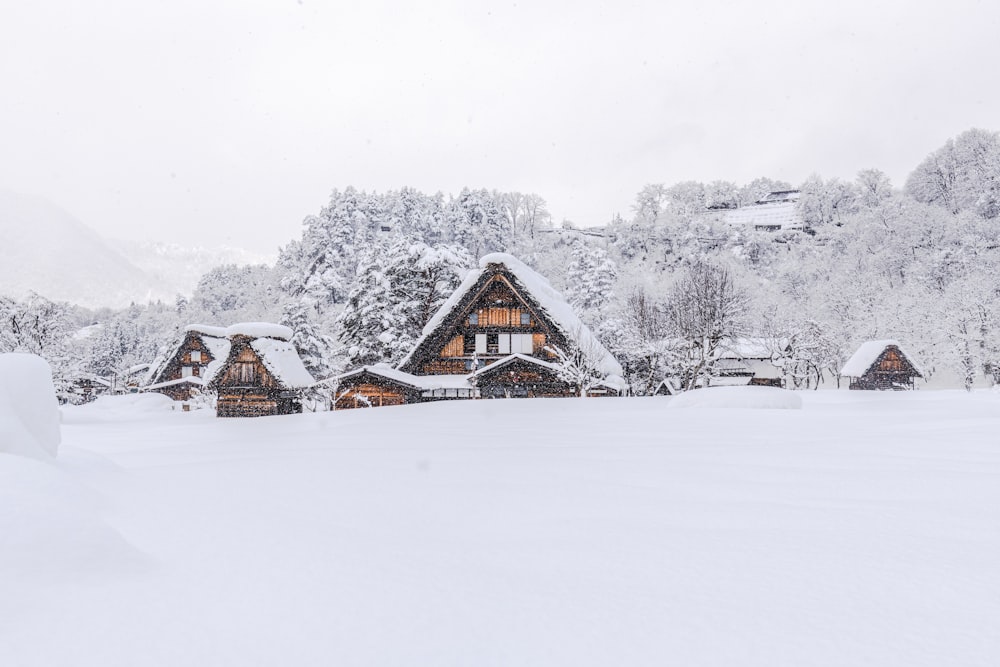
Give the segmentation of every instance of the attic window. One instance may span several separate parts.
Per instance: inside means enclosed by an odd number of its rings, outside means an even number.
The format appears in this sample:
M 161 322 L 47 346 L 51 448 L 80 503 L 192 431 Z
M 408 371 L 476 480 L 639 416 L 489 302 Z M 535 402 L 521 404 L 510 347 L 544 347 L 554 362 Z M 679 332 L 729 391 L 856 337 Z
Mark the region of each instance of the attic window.
M 530 313 L 522 312 L 520 315 L 520 323 L 522 326 L 526 326 L 530 325 Z
M 478 325 L 478 314 L 479 313 L 475 312 L 474 313 L 470 313 L 469 318 L 469 324 L 472 325 Z
M 202 359 L 201 351 L 195 350 L 190 352 L 190 358 L 192 362 L 200 362 Z
M 181 370 L 181 378 L 191 377 L 193 373 L 193 370 L 191 366 L 183 366 Z

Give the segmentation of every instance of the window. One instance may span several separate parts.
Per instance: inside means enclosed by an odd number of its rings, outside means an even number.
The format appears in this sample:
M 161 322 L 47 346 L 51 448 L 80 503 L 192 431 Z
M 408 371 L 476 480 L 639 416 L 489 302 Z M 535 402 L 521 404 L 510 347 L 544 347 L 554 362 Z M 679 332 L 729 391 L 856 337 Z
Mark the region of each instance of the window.
M 532 334 L 511 334 L 511 347 L 510 351 L 514 353 L 533 354 L 533 338 Z
M 490 333 L 486 335 L 487 344 L 486 342 L 487 353 L 492 354 L 497 354 L 499 350 L 499 333 Z
M 469 318 L 469 324 L 474 326 L 479 324 L 478 323 L 478 312 L 473 312 L 475 313 L 470 313 Z
M 530 314 L 523 311 L 520 315 L 520 324 L 523 326 L 530 326 Z
M 202 356 L 201 351 L 197 350 L 190 351 L 190 358 L 191 362 L 202 362 Z
M 181 378 L 191 377 L 193 374 L 193 368 L 190 366 L 183 366 L 181 370 Z

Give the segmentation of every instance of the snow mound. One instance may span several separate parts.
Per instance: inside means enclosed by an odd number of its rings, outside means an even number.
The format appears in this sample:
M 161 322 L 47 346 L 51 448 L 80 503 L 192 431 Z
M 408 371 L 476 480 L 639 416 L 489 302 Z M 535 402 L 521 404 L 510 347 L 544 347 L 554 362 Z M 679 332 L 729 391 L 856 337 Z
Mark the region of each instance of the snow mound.
M 242 335 L 254 338 L 272 338 L 285 341 L 289 341 L 293 337 L 294 331 L 288 327 L 283 325 L 263 322 L 245 322 L 231 325 L 226 330 L 226 335 L 230 337 L 237 335 Z
M 790 391 L 773 387 L 740 386 L 738 387 L 717 387 L 688 391 L 669 400 L 668 408 L 727 408 L 750 409 L 802 409 L 802 398 Z
M 227 335 L 227 329 L 228 328 L 195 323 L 197 324 L 190 324 L 184 328 L 184 332 L 192 332 L 216 338 L 225 338 Z
M 0 452 L 43 458 L 56 456 L 61 437 L 59 408 L 52 381 L 51 368 L 45 360 L 33 354 L 8 353 L 0 355 Z
M 92 489 L 79 483 L 56 467 L 20 457 L 0 454 L 0 588 L 17 600 L 19 587 L 24 587 L 32 580 L 50 582 L 55 578 L 76 580 L 81 576 L 101 572 L 118 573 L 142 562 L 143 557 L 113 528 L 101 516 L 102 497 Z
M 67 406 L 64 410 L 65 421 L 69 423 L 99 420 L 124 420 L 142 418 L 147 415 L 169 411 L 176 409 L 176 403 L 166 395 L 155 392 L 129 394 L 114 396 L 102 396 L 90 403 L 79 406 Z

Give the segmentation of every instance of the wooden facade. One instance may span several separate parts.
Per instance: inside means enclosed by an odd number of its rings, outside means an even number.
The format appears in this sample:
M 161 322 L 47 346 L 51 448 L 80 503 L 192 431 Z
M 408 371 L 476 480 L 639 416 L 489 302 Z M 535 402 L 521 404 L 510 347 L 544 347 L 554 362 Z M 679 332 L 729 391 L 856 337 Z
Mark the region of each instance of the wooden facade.
M 203 385 L 202 380 L 205 376 L 208 365 L 215 360 L 212 348 L 204 339 L 205 334 L 198 331 L 190 330 L 185 333 L 184 338 L 171 357 L 158 369 L 147 390 L 164 394 L 177 401 L 188 401 Z
M 478 281 L 466 294 L 436 330 L 422 340 L 418 347 L 400 367 L 403 371 L 417 375 L 456 374 L 467 374 L 515 353 L 527 354 L 544 359 L 554 359 L 555 355 L 547 348 L 551 345 L 565 347 L 567 342 L 555 326 L 544 317 L 531 295 L 517 285 L 516 278 L 501 264 L 491 264 Z
M 560 378 L 557 370 L 549 363 L 525 358 L 513 357 L 484 367 L 475 374 L 474 381 L 482 398 L 530 398 L 579 396 L 578 389 Z M 618 391 L 602 386 L 590 389 L 588 396 L 597 396 L 618 395 Z
M 217 393 L 217 417 L 253 417 L 300 413 L 303 409 L 296 390 L 284 385 L 265 365 L 259 354 L 251 346 L 254 337 L 243 335 L 232 335 L 229 355 L 223 366 L 212 379 L 210 385 Z
M 890 390 L 913 389 L 915 378 L 923 376 L 916 367 L 896 345 L 887 345 L 875 361 L 863 375 L 851 378 L 849 388 L 853 390 Z
M 338 381 L 336 392 L 333 398 L 333 406 L 335 410 L 357 408 L 399 405 L 418 402 L 421 396 L 420 389 L 412 385 L 379 375 L 362 368 L 359 372 L 349 374 Z

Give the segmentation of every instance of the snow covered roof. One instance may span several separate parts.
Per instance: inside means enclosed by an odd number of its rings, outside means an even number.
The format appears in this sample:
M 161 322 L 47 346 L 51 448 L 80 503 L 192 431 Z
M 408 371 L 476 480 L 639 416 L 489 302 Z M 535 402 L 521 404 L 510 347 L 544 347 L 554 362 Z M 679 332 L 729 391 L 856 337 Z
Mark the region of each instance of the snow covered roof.
M 190 376 L 172 380 L 149 385 L 143 388 L 146 390 L 153 390 L 187 383 L 188 384 L 193 384 L 198 386 L 202 386 L 206 384 L 206 381 L 202 378 L 195 376 Z
M 737 338 L 733 339 L 725 339 L 720 342 L 717 355 L 720 358 L 747 359 L 771 359 L 774 354 L 783 350 L 788 347 L 788 339 L 784 338 Z
M 926 375 L 915 360 L 915 357 L 908 352 L 894 339 L 870 341 L 863 343 L 842 368 L 840 374 L 844 377 L 860 377 L 864 376 L 888 346 L 895 346 L 903 356 L 913 367 L 922 378 Z
M 774 202 L 766 201 L 726 211 L 725 222 L 731 226 L 764 227 L 772 228 L 776 227 L 781 230 L 796 229 L 802 229 L 804 224 L 796 202 L 792 200 L 779 200 Z
M 199 324 L 190 324 L 183 329 L 185 333 L 191 332 L 217 338 L 225 338 L 227 335 L 227 330 L 225 327 L 221 327 Z
M 213 360 L 219 362 L 208 367 L 209 373 L 205 375 L 206 382 L 227 358 L 230 350 L 231 344 L 226 335 L 227 328 L 198 324 L 192 324 L 184 327 L 182 337 L 174 342 L 168 354 L 160 357 L 151 364 L 149 371 L 142 380 L 142 385 L 147 385 L 162 375 L 169 365 L 177 356 L 184 344 L 188 334 L 195 334 L 208 350 Z M 163 386 L 161 382 L 155 386 Z
M 304 388 L 314 384 L 315 380 L 305 367 L 294 346 L 286 340 L 277 340 L 272 337 L 258 337 L 249 344 L 259 356 L 263 364 L 281 384 L 288 388 Z
M 413 388 L 423 390 L 469 388 L 470 375 L 435 375 L 417 376 L 388 366 L 376 365 L 374 366 L 365 366 L 337 376 L 333 380 L 338 383 L 344 380 L 366 373 L 382 377 Z
M 262 322 L 245 322 L 231 325 L 225 329 L 225 336 L 230 337 L 236 335 L 240 335 L 255 338 L 270 338 L 285 341 L 289 341 L 292 337 L 294 333 L 292 329 L 284 325 Z
M 517 360 L 520 360 L 546 368 L 557 373 L 561 368 L 558 364 L 520 353 L 514 353 L 476 370 L 471 375 L 475 377 L 495 370 Z
M 408 355 L 396 367 L 404 368 L 430 335 L 443 325 L 456 308 L 493 265 L 502 265 L 513 278 L 517 288 L 526 297 L 534 300 L 543 315 L 567 340 L 575 342 L 585 353 L 595 361 L 605 376 L 620 376 L 624 374 L 620 364 L 583 323 L 563 297 L 546 279 L 515 257 L 505 253 L 493 253 L 482 257 L 479 262 L 480 268 L 471 270 L 459 286 L 423 328 L 422 335 Z
M 798 201 L 801 197 L 801 191 L 797 190 L 788 190 L 784 191 L 777 191 L 771 192 L 760 199 L 759 199 L 757 203 L 766 203 L 782 201 Z

